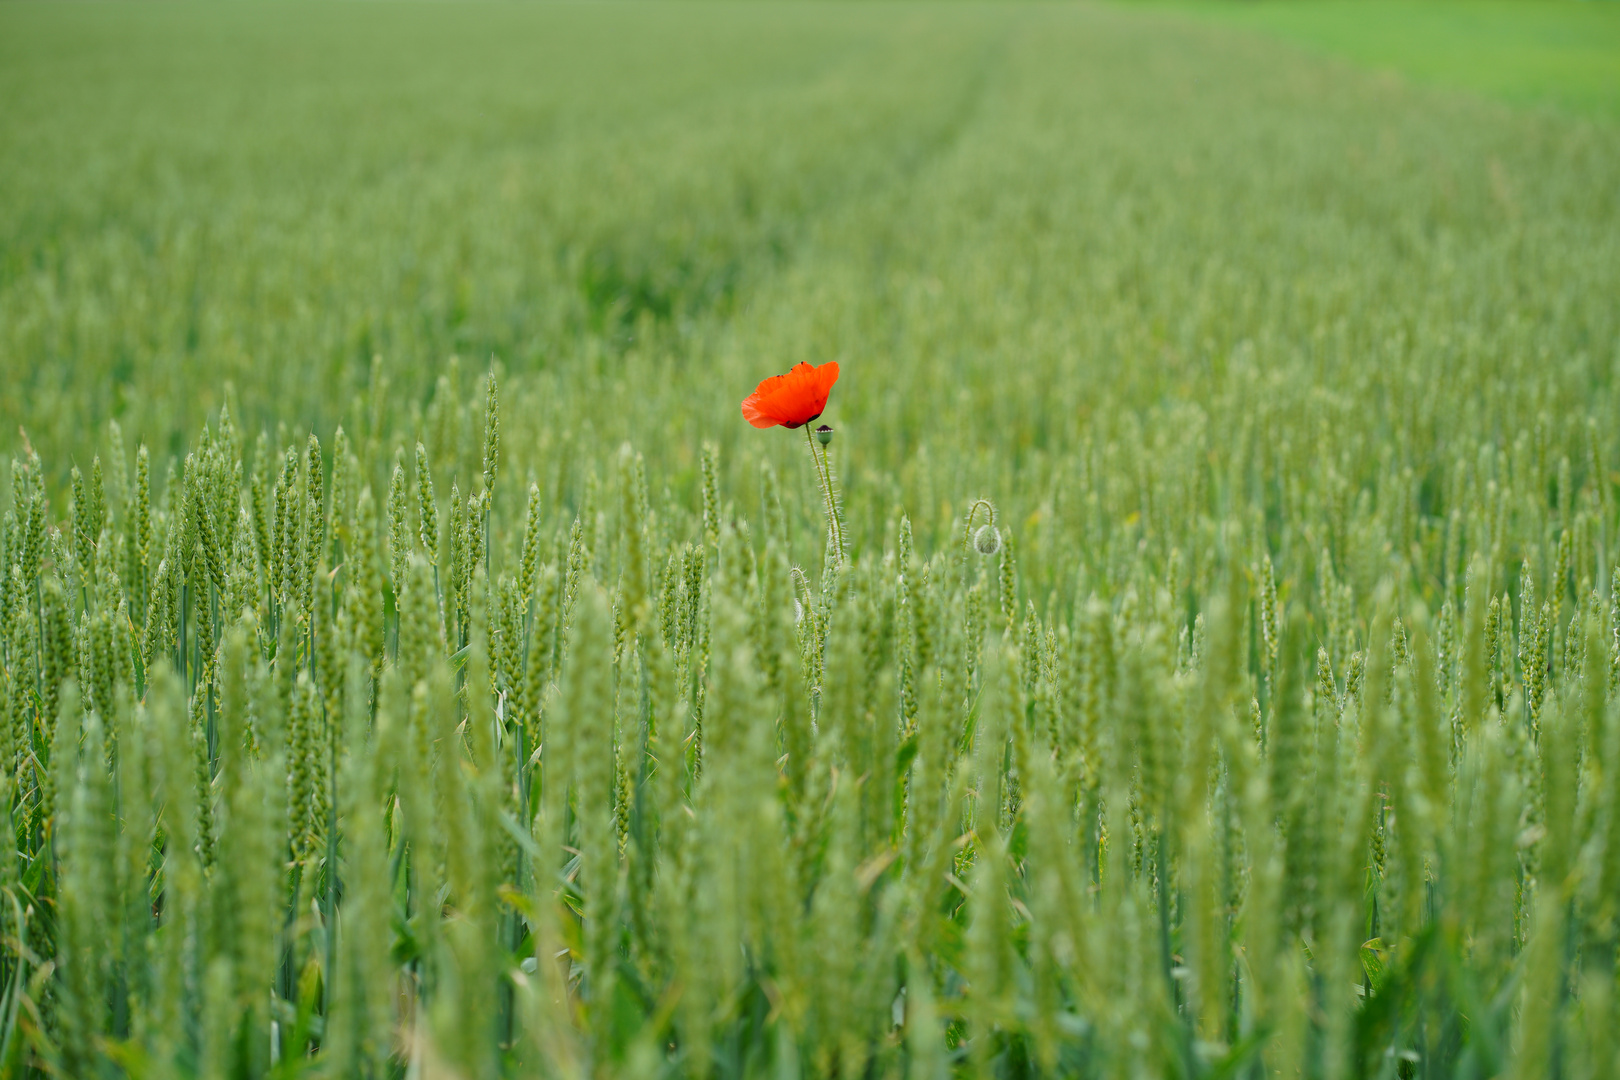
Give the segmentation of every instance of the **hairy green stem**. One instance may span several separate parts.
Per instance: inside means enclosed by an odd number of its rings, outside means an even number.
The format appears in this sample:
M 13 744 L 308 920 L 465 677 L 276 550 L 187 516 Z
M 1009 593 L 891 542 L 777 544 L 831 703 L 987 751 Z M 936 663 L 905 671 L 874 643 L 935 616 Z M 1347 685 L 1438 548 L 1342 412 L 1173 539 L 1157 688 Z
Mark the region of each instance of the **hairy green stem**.
M 830 467 L 824 447 L 818 454 L 817 442 L 808 424 L 803 426 L 812 460 L 816 467 L 824 498 L 830 540 L 832 544 L 835 563 L 841 564 L 845 559 L 845 546 L 841 522 L 837 510 L 832 484 Z

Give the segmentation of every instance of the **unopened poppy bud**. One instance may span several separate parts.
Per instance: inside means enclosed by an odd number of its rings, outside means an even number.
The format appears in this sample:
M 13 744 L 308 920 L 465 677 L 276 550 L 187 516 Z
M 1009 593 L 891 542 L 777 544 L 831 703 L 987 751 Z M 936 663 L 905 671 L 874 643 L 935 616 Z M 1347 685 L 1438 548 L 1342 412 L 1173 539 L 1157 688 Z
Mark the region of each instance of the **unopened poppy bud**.
M 982 525 L 975 533 L 973 541 L 976 550 L 982 555 L 987 557 L 995 555 L 1001 548 L 1001 538 L 997 529 L 991 524 Z
M 819 426 L 815 430 L 815 434 L 820 443 L 824 446 L 830 445 L 835 430 L 829 426 L 824 424 Z

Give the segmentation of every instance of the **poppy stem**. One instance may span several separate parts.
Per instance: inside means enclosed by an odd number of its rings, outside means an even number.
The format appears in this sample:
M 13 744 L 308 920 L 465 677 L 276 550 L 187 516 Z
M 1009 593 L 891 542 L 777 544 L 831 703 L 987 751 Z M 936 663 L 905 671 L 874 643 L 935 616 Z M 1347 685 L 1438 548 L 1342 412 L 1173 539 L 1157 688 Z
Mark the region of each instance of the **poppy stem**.
M 964 568 L 968 565 L 968 552 L 974 533 L 974 523 L 981 507 L 989 512 L 989 524 L 993 526 L 996 520 L 997 513 L 996 508 L 990 500 L 981 497 L 971 505 L 966 517 L 960 546 L 961 552 L 961 563 Z
M 845 549 L 841 523 L 838 515 L 831 475 L 830 463 L 826 459 L 825 447 L 819 448 L 808 424 L 803 426 L 806 436 L 807 444 L 822 487 L 829 530 L 829 537 L 833 550 L 834 563 L 840 564 L 845 560 Z

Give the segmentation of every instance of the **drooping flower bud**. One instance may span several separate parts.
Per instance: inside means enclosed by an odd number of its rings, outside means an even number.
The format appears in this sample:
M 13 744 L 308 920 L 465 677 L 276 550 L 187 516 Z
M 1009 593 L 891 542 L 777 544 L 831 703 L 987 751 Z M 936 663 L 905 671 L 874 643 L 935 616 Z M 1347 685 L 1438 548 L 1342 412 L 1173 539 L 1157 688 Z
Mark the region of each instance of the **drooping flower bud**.
M 995 555 L 1001 548 L 1001 538 L 999 532 L 993 524 L 985 524 L 975 532 L 973 540 L 975 549 L 982 555 L 987 557 Z

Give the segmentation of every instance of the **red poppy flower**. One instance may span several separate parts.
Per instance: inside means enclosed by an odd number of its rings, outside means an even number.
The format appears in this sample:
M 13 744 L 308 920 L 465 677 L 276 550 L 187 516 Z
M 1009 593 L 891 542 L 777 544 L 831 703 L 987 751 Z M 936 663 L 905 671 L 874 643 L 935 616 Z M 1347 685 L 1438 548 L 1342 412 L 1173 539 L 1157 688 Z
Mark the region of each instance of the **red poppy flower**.
M 741 404 L 742 414 L 756 429 L 780 425 L 791 429 L 800 427 L 818 418 L 825 408 L 830 391 L 839 376 L 838 363 L 831 362 L 818 366 L 801 362 L 785 374 L 766 378 Z

